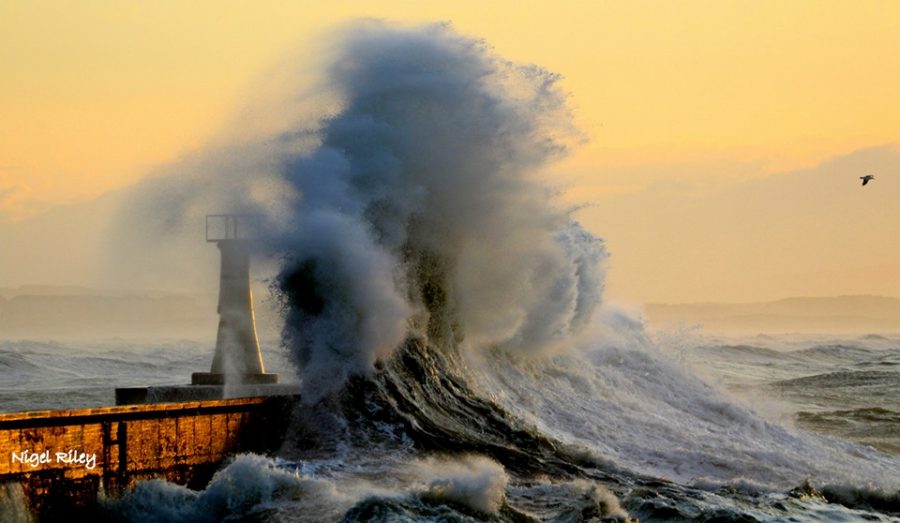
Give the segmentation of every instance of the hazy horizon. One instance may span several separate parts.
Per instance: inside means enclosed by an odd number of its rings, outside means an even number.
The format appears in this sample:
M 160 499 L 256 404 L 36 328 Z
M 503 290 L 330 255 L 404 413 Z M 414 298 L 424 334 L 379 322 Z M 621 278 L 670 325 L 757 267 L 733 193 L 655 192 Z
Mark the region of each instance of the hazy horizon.
M 61 340 L 75 339 L 90 340 L 121 338 L 136 340 L 171 339 L 214 340 L 218 319 L 215 294 L 156 291 L 148 289 L 114 290 L 85 287 L 33 285 L 14 288 L 0 286 L 0 330 L 8 339 Z M 606 304 L 606 309 L 629 315 L 655 331 L 672 332 L 691 330 L 699 334 L 734 336 L 783 333 L 825 335 L 900 334 L 900 298 L 887 296 L 848 295 L 825 297 L 786 297 L 772 301 L 736 303 L 648 303 L 636 308 L 614 302 Z M 260 337 L 276 344 L 280 338 L 283 319 L 276 301 L 271 299 L 267 289 L 257 281 L 254 286 L 255 308 Z

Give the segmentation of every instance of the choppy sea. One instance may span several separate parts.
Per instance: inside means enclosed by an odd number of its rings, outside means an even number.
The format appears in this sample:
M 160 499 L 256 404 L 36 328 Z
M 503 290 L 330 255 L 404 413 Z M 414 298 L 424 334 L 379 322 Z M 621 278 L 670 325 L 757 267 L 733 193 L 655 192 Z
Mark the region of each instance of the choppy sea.
M 109 511 L 131 521 L 624 521 L 894 521 L 900 520 L 900 338 L 893 336 L 760 336 L 738 339 L 669 332 L 621 334 L 594 337 L 560 353 L 522 359 L 492 350 L 474 352 L 439 350 L 413 338 L 371 376 L 353 378 L 341 393 L 299 406 L 289 440 L 277 456 L 240 455 L 224 466 L 204 491 L 194 491 L 158 480 L 144 483 L 122 499 L 107 501 Z M 208 367 L 212 343 L 177 339 L 159 343 L 106 340 L 97 342 L 5 341 L 0 344 L 0 408 L 4 411 L 73 408 L 113 404 L 114 386 L 188 383 L 191 372 Z M 267 366 L 289 380 L 297 374 L 276 342 L 263 344 Z

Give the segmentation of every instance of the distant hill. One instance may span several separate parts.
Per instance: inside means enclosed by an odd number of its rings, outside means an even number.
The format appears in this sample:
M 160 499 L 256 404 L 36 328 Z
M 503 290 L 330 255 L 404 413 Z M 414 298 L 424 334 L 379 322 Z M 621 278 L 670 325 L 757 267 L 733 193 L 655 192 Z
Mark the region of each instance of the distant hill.
M 215 296 L 147 290 L 124 290 L 94 289 L 76 286 L 31 285 L 18 287 L 0 287 L 0 341 L 27 339 L 58 340 L 73 339 L 96 340 L 119 338 L 134 340 L 156 340 L 177 339 L 210 340 L 215 338 L 218 325 L 218 316 Z M 253 288 L 258 336 L 263 340 L 277 340 L 280 335 L 281 322 L 276 303 L 268 297 L 264 289 Z
M 0 341 L 13 339 L 100 338 L 114 337 L 171 339 L 176 338 L 207 338 L 215 335 L 217 320 L 215 305 L 207 300 L 192 296 L 137 294 L 63 287 L 41 287 L 0 290 Z
M 860 295 L 830 297 L 793 297 L 770 302 L 744 303 L 647 304 L 644 311 L 652 326 L 669 327 L 680 323 L 702 325 L 705 331 L 727 333 L 796 332 L 836 333 L 841 332 L 900 332 L 900 299 L 892 297 Z
M 116 290 L 94 289 L 82 286 L 68 285 L 24 285 L 16 287 L 0 287 L 0 297 L 10 299 L 19 296 L 109 296 L 141 295 L 160 294 L 142 291 L 122 291 Z

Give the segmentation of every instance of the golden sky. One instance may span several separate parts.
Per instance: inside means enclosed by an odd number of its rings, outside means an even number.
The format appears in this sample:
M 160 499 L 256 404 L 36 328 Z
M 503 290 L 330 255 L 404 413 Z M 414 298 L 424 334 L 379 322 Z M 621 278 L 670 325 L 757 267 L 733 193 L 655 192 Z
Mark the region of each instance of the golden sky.
M 900 2 L 761 1 L 615 2 L 444 1 L 420 2 L 168 1 L 136 2 L 3 1 L 0 8 L 0 221 L 19 222 L 61 204 L 83 201 L 132 184 L 156 168 L 203 146 L 237 113 L 247 93 L 276 64 L 340 22 L 355 17 L 375 17 L 404 22 L 450 21 L 462 33 L 485 38 L 502 57 L 537 64 L 563 75 L 578 124 L 591 140 L 549 173 L 570 187 L 568 199 L 595 203 L 578 216 L 590 230 L 607 239 L 612 253 L 609 281 L 611 295 L 627 301 L 756 300 L 791 294 L 815 295 L 849 293 L 900 294 L 897 273 L 900 262 L 897 210 L 877 207 L 896 205 L 896 151 L 870 157 L 853 151 L 900 143 Z M 820 206 L 806 184 L 785 195 L 770 180 L 772 175 L 818 179 L 813 173 L 829 171 L 829 161 L 848 155 L 845 186 L 823 194 Z M 858 200 L 856 162 L 878 171 L 872 200 Z M 860 242 L 857 229 L 840 225 L 864 215 L 878 221 Z M 852 205 L 836 216 L 835 205 L 846 191 L 853 194 Z M 758 203 L 741 216 L 728 212 L 749 201 Z M 834 218 L 827 235 L 819 234 L 824 217 Z M 785 222 L 772 222 L 770 208 Z M 0 285 L 17 283 L 9 275 Z

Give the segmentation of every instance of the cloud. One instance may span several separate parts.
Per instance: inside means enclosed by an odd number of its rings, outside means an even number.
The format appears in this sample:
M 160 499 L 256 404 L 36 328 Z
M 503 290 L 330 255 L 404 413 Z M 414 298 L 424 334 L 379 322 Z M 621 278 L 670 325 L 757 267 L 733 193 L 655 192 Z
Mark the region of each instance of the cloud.
M 13 221 L 20 220 L 30 215 L 36 206 L 31 197 L 32 191 L 27 185 L 20 183 L 15 183 L 6 181 L 0 177 L 0 221 Z
M 893 238 L 900 236 L 900 207 L 895 203 L 900 191 L 900 150 L 894 144 L 863 149 L 825 161 L 813 167 L 742 181 L 721 181 L 715 186 L 698 186 L 696 182 L 654 184 L 641 191 L 607 199 L 578 213 L 589 227 L 603 230 L 613 254 L 610 286 L 615 289 L 629 289 L 641 299 L 654 301 L 751 300 L 777 298 L 790 295 L 816 295 L 864 293 L 900 295 L 895 270 L 900 264 L 900 249 Z M 859 177 L 870 172 L 876 175 L 876 181 L 861 188 Z

